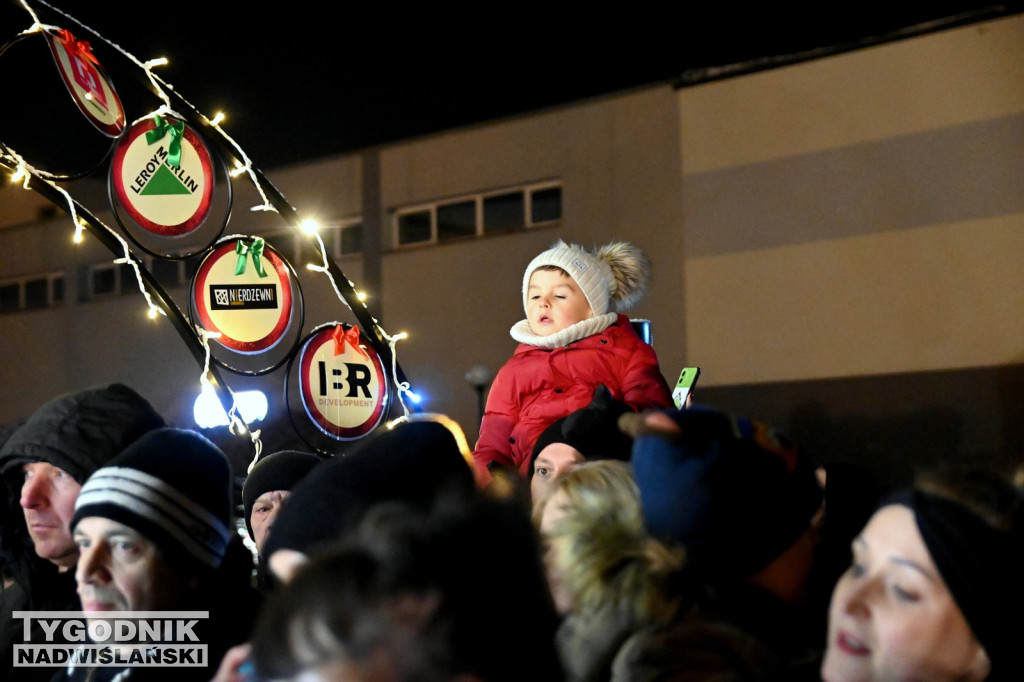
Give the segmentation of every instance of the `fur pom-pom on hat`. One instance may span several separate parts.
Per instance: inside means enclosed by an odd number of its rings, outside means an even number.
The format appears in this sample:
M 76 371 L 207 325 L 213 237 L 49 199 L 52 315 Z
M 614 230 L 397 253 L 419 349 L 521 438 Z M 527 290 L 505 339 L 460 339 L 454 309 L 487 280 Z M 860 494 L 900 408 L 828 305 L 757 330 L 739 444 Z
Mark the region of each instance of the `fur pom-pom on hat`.
M 594 316 L 600 316 L 610 312 L 614 303 L 614 312 L 623 312 L 635 305 L 646 295 L 651 279 L 651 263 L 642 250 L 633 244 L 623 241 L 614 241 L 591 252 L 576 244 L 569 244 L 559 239 L 551 247 L 534 258 L 525 271 L 523 283 L 523 301 L 525 310 L 527 301 L 530 277 L 539 268 L 550 266 L 561 268 L 579 285 L 592 309 Z

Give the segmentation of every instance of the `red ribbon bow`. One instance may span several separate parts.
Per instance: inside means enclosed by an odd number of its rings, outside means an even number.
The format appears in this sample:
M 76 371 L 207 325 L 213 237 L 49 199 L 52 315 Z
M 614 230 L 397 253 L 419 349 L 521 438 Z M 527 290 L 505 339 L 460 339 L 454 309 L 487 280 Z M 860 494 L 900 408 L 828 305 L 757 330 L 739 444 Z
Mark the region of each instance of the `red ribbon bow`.
M 77 56 L 98 65 L 98 61 L 92 53 L 90 44 L 86 41 L 78 40 L 68 29 L 60 29 L 57 35 L 65 44 L 65 48 L 71 56 Z
M 369 360 L 369 356 L 360 346 L 360 330 L 356 327 L 351 327 L 347 330 L 341 325 L 337 325 L 331 335 L 335 343 L 334 354 L 336 356 L 344 353 L 345 349 L 345 343 L 348 342 L 350 346 L 364 358 Z

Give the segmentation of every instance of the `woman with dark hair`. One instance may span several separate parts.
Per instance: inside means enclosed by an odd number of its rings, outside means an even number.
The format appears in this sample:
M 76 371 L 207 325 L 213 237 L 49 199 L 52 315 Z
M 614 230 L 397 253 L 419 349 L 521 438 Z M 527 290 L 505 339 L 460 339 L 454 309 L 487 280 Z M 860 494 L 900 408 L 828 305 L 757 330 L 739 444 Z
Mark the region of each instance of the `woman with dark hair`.
M 1016 616 L 1024 606 L 1024 543 L 1021 493 L 1006 479 L 987 471 L 961 471 L 920 477 L 913 486 L 886 499 L 853 543 L 853 563 L 837 584 L 831 602 L 827 651 L 821 671 L 826 682 L 874 682 L 888 680 L 995 681 L 1024 679 L 1024 667 L 1018 649 L 1024 638 L 1024 626 Z

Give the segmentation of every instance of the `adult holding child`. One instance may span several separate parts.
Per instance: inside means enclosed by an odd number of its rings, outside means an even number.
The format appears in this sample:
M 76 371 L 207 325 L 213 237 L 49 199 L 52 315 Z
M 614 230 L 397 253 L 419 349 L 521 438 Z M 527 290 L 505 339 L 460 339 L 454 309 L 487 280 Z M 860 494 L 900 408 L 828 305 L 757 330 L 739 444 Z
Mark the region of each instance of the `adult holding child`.
M 509 331 L 519 344 L 510 360 L 499 370 L 489 393 L 474 457 L 478 480 L 482 485 L 490 481 L 490 466 L 503 466 L 527 475 L 534 446 L 541 433 L 553 422 L 589 404 L 598 385 L 605 384 L 614 398 L 637 410 L 669 407 L 672 398 L 653 349 L 636 334 L 624 312 L 645 296 L 651 277 L 651 263 L 639 248 L 627 242 L 615 241 L 592 252 L 560 240 L 531 261 L 523 277 L 523 299 L 526 317 Z

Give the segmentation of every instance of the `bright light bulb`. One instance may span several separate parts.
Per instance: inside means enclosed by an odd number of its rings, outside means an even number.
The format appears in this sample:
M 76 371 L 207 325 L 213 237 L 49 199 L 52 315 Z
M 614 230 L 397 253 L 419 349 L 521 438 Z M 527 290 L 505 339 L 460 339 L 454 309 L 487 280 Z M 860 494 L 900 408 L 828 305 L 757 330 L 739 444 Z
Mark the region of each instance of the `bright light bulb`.
M 318 233 L 320 226 L 318 222 L 312 219 L 304 219 L 300 224 L 300 229 L 307 234 L 311 234 L 310 235 Z
M 211 124 L 215 126 L 220 124 L 225 118 L 225 114 L 222 112 L 217 112 L 214 117 L 211 121 Z

